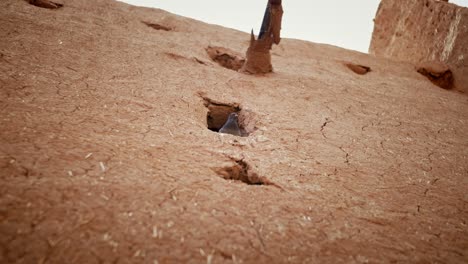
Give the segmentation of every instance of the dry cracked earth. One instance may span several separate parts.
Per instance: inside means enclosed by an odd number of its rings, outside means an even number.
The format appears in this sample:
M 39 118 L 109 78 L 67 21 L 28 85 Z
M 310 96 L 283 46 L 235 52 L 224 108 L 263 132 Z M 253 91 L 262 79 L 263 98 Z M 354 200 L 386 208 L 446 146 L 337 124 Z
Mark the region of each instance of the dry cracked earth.
M 2 0 L 0 9 L 0 263 L 457 263 L 468 263 L 468 95 L 439 88 L 417 72 L 413 65 L 379 58 L 331 46 L 286 38 L 271 51 L 275 73 L 260 76 L 246 75 L 224 67 L 238 63 L 248 46 L 249 34 L 173 15 L 161 10 L 136 7 L 107 0 L 85 0 L 63 1 L 63 7 L 56 9 L 41 8 L 19 0 Z M 239 113 L 243 137 L 216 133 L 220 125 L 232 110 Z

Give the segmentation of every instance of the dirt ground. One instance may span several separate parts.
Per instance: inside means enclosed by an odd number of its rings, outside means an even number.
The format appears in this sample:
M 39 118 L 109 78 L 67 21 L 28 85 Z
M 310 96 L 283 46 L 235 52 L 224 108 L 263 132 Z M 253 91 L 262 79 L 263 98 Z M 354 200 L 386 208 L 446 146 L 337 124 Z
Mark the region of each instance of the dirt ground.
M 173 15 L 161 10 L 136 7 L 107 0 L 85 0 L 63 1 L 64 7 L 54 10 L 40 8 L 19 0 L 1 0 L 0 8 L 0 263 L 390 263 L 468 263 L 468 95 L 439 88 L 417 72 L 413 65 L 382 59 L 332 46 L 284 38 L 271 52 L 275 73 L 259 76 L 247 75 L 222 67 L 207 54 L 207 47 L 221 47 L 243 55 L 249 42 L 249 34 Z M 220 134 L 208 129 L 207 114 L 220 119 L 229 108 L 238 111 L 245 137 Z

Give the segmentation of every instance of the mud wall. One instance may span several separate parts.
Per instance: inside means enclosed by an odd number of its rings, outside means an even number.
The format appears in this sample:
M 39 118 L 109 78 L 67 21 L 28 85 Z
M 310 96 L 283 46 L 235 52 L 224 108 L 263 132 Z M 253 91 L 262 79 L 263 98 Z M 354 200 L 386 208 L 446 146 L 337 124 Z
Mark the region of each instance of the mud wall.
M 450 67 L 454 74 L 456 89 L 464 92 L 468 91 L 468 20 L 468 9 L 445 1 L 425 0 L 382 0 L 376 14 L 374 30 L 370 47 L 368 52 L 374 55 L 417 63 L 429 61 L 436 61 L 445 63 Z

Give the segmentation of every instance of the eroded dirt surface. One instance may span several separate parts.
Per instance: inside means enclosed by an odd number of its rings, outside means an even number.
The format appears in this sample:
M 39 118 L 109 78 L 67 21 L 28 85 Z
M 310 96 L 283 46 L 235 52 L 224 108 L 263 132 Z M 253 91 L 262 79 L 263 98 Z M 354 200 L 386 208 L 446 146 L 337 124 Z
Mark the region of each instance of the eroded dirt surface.
M 118 2 L 75 0 L 56 10 L 37 8 L 26 1 L 2 0 L 0 6 L 0 263 L 172 263 L 176 262 L 191 263 L 357 263 L 400 262 L 463 263 L 468 261 L 468 141 L 468 96 L 441 89 L 415 71 L 414 65 L 389 61 L 330 46 L 285 39 L 271 52 L 275 72 L 264 76 L 250 76 L 227 69 L 211 62 L 204 48 L 213 45 L 243 53 L 248 45 L 248 34 L 172 15 L 163 11 L 129 6 Z M 247 138 L 219 134 L 208 129 L 206 99 L 236 105 L 246 113 L 252 133 Z M 238 171 L 238 175 L 257 176 L 264 184 L 248 184 L 242 181 L 227 180 L 218 172 Z M 343 65 L 343 61 L 372 68 L 365 76 L 356 74 Z M 163 25 L 178 31 L 155 30 L 140 21 Z

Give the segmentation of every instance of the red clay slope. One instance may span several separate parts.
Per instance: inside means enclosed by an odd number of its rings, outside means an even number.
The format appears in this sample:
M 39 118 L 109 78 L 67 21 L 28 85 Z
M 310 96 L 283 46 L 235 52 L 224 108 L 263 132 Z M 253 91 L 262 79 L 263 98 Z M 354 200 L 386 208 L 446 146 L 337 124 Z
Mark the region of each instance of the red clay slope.
M 463 263 L 468 261 L 468 140 L 468 97 L 436 87 L 409 64 L 394 62 L 335 47 L 285 39 L 273 51 L 274 73 L 263 76 L 246 75 L 222 67 L 212 61 L 205 50 L 209 46 L 223 47 L 243 54 L 248 46 L 248 34 L 176 16 L 160 10 L 134 7 L 119 2 L 82 0 L 66 1 L 61 9 L 52 10 L 39 8 L 18 0 L 2 0 L 0 9 L 0 263 L 319 263 L 404 262 Z M 207 106 L 214 112 L 220 109 L 237 109 L 248 137 L 222 135 L 207 129 Z M 358 75 L 346 66 L 346 62 L 371 68 L 366 74 Z M 223 179 L 238 175 L 246 182 Z

